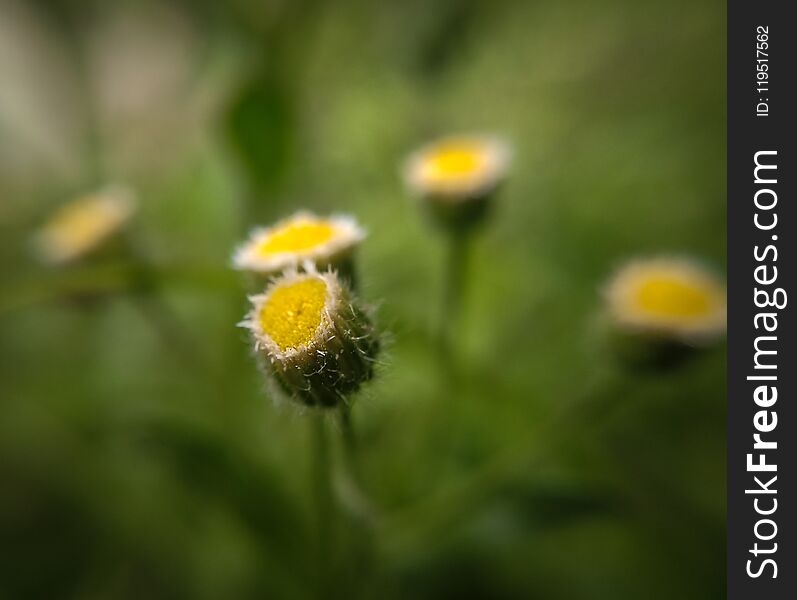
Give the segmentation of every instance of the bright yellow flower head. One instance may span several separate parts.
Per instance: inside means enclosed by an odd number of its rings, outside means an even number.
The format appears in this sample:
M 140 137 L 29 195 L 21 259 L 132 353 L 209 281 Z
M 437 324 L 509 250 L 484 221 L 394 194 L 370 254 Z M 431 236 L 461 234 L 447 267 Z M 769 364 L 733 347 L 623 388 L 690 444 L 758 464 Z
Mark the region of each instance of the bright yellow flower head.
M 265 273 L 273 273 L 310 261 L 320 266 L 334 264 L 351 253 L 356 246 L 365 237 L 365 233 L 352 218 L 339 216 L 327 218 L 321 218 L 307 212 L 300 212 L 278 223 L 271 228 L 255 230 L 248 240 L 236 250 L 233 259 L 234 268 Z
M 46 262 L 53 264 L 61 264 L 71 262 L 85 256 L 100 246 L 122 228 L 128 221 L 135 211 L 136 206 L 130 191 L 119 187 L 113 187 L 80 198 L 60 208 L 44 225 L 37 234 L 35 241 L 39 256 Z
M 686 342 L 698 341 L 722 334 L 726 326 L 726 291 L 724 285 L 710 273 L 687 260 L 655 258 L 631 262 L 620 270 L 609 283 L 606 289 L 606 297 L 610 314 L 616 324 L 629 329 L 679 339 Z
M 490 192 L 505 178 L 510 159 L 510 153 L 507 145 L 502 141 L 492 138 L 476 136 L 457 136 L 442 139 L 432 143 L 411 155 L 405 166 L 404 175 L 407 184 L 414 193 L 423 197 L 454 202 L 469 200 L 482 197 Z
M 269 336 L 282 352 L 310 344 L 317 330 L 325 321 L 324 309 L 326 305 L 327 286 L 325 280 L 318 278 L 308 278 L 285 284 L 275 289 L 263 304 L 258 316 L 263 333 Z
M 252 332 L 257 354 L 266 358 L 269 371 L 280 386 L 293 397 L 307 405 L 327 407 L 335 406 L 372 376 L 374 364 L 379 347 L 379 342 L 369 318 L 350 291 L 334 272 L 320 273 L 309 265 L 301 274 L 293 268 L 273 281 L 262 295 L 251 297 L 252 309 L 241 324 Z

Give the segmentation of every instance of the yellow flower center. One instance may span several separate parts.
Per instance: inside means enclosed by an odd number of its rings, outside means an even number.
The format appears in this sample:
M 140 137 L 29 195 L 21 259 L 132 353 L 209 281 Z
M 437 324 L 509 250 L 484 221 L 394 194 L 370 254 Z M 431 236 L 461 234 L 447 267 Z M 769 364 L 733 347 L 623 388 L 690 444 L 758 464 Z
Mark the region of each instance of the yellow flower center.
M 640 284 L 636 293 L 636 300 L 640 309 L 650 314 L 664 317 L 677 318 L 698 318 L 708 315 L 716 305 L 717 293 L 708 282 L 687 281 L 668 275 L 658 275 L 647 279 Z
M 284 253 L 302 252 L 327 242 L 335 236 L 335 228 L 330 224 L 322 221 L 302 220 L 286 224 L 271 233 L 260 245 L 257 249 L 257 253 L 262 256 Z
M 88 247 L 114 227 L 119 219 L 119 211 L 113 204 L 96 198 L 88 198 L 66 206 L 57 213 L 45 230 L 47 236 L 58 249 L 64 251 L 78 251 Z
M 485 164 L 485 157 L 480 146 L 472 143 L 454 143 L 441 147 L 432 153 L 426 161 L 425 170 L 428 177 L 433 180 L 449 180 L 471 175 L 482 170 Z
M 273 291 L 262 308 L 259 317 L 262 329 L 283 351 L 309 344 L 324 319 L 323 312 L 326 302 L 327 285 L 323 280 L 312 278 L 284 285 Z

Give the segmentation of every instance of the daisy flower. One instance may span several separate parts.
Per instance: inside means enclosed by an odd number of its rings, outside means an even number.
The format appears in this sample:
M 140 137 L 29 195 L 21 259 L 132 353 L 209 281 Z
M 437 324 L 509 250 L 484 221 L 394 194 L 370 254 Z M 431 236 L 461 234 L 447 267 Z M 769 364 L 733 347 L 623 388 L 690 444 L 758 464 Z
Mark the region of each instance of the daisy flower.
M 479 219 L 486 208 L 486 201 L 506 177 L 512 153 L 506 143 L 494 137 L 464 135 L 444 138 L 430 144 L 411 154 L 404 167 L 404 179 L 411 192 L 425 201 L 429 208 L 444 222 L 458 223 Z
M 102 246 L 126 225 L 136 210 L 136 205 L 132 193 L 126 188 L 115 186 L 84 196 L 59 208 L 42 227 L 35 236 L 35 246 L 38 254 L 43 261 L 50 264 L 63 264 L 75 261 L 89 254 Z
M 268 274 L 278 273 L 288 268 L 298 266 L 309 261 L 320 267 L 333 266 L 338 267 L 350 260 L 352 254 L 357 245 L 365 238 L 365 232 L 352 217 L 346 216 L 319 217 L 308 212 L 300 212 L 268 228 L 260 228 L 253 231 L 248 240 L 235 251 L 233 258 L 233 264 L 236 269 Z
M 610 317 L 619 328 L 632 332 L 647 334 L 691 344 L 712 339 L 724 334 L 726 327 L 726 292 L 724 284 L 710 272 L 690 260 L 671 258 L 652 258 L 632 261 L 619 270 L 608 283 L 604 291 Z

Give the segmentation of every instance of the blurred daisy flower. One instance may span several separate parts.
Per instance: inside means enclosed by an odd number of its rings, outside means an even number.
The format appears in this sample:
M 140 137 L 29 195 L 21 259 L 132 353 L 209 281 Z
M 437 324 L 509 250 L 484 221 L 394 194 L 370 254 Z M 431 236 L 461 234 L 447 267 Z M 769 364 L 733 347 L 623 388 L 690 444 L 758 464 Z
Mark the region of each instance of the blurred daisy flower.
M 711 340 L 724 334 L 726 327 L 726 292 L 724 284 L 706 269 L 687 259 L 665 258 L 652 258 L 632 261 L 618 271 L 608 283 L 604 291 L 610 317 L 618 328 L 633 333 L 639 333 L 689 344 Z
M 293 269 L 272 282 L 263 294 L 249 298 L 254 306 L 241 325 L 252 331 L 256 352 L 265 358 L 268 369 L 282 388 L 295 399 L 310 406 L 331 407 L 339 405 L 364 382 L 371 378 L 379 344 L 370 320 L 353 295 L 333 272 L 320 273 L 309 263 L 303 273 Z
M 486 208 L 486 200 L 505 179 L 511 159 L 511 153 L 508 145 L 498 138 L 482 136 L 463 136 L 446 137 L 430 144 L 411 154 L 404 167 L 404 180 L 413 194 L 427 201 L 428 207 L 441 221 L 456 224 L 463 224 L 480 218 Z
M 291 267 L 302 265 L 305 261 L 309 261 L 320 267 L 332 266 L 346 270 L 346 264 L 350 259 L 356 246 L 365 238 L 365 232 L 352 217 L 345 216 L 319 217 L 307 212 L 300 212 L 268 228 L 255 229 L 247 241 L 236 250 L 233 257 L 233 264 L 236 269 L 252 271 L 265 274 L 277 273 Z
M 91 253 L 101 247 L 123 229 L 136 210 L 136 204 L 131 191 L 125 187 L 113 186 L 79 198 L 59 208 L 40 229 L 35 236 L 35 247 L 42 261 L 51 264 L 63 264 L 73 262 Z

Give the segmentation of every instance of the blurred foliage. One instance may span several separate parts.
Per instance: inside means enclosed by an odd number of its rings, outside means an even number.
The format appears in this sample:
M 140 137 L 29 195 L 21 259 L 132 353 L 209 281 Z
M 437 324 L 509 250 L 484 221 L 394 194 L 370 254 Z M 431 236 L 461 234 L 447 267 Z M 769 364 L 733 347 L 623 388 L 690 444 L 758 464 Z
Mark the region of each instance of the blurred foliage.
M 240 91 L 228 113 L 228 126 L 231 143 L 237 151 L 246 172 L 257 185 L 258 189 L 266 191 L 278 184 L 285 169 L 291 143 L 292 121 L 291 104 L 284 91 L 284 87 L 266 75 L 252 79 L 245 88 Z
M 717 0 L 657 2 L 647 0 L 342 2 L 0 0 L 0 598 L 505 598 L 718 598 L 724 596 L 725 448 L 725 357 L 719 346 L 667 371 L 633 371 L 617 361 L 600 336 L 600 286 L 612 269 L 628 257 L 657 253 L 693 254 L 722 270 L 725 258 L 725 5 Z M 389 343 L 378 377 L 356 400 L 360 476 L 374 509 L 372 523 L 358 524 L 339 506 L 330 554 L 319 558 L 312 481 L 312 418 L 291 406 L 272 401 L 251 356 L 246 334 L 237 328 L 254 285 L 228 270 L 230 251 L 251 226 L 268 222 L 299 208 L 355 214 L 371 232 L 358 258 L 363 297 L 375 304 Z M 517 149 L 513 173 L 490 223 L 475 243 L 452 371 L 442 367 L 433 342 L 442 288 L 443 244 L 407 199 L 397 172 L 406 153 L 432 136 L 451 131 L 498 131 Z M 58 271 L 37 265 L 30 252 L 30 233 L 58 203 L 105 181 L 124 181 L 137 189 L 142 207 L 129 235 L 150 265 L 147 290 L 134 289 L 140 266 L 119 255 Z M 333 434 L 333 460 L 342 463 L 338 436 Z

